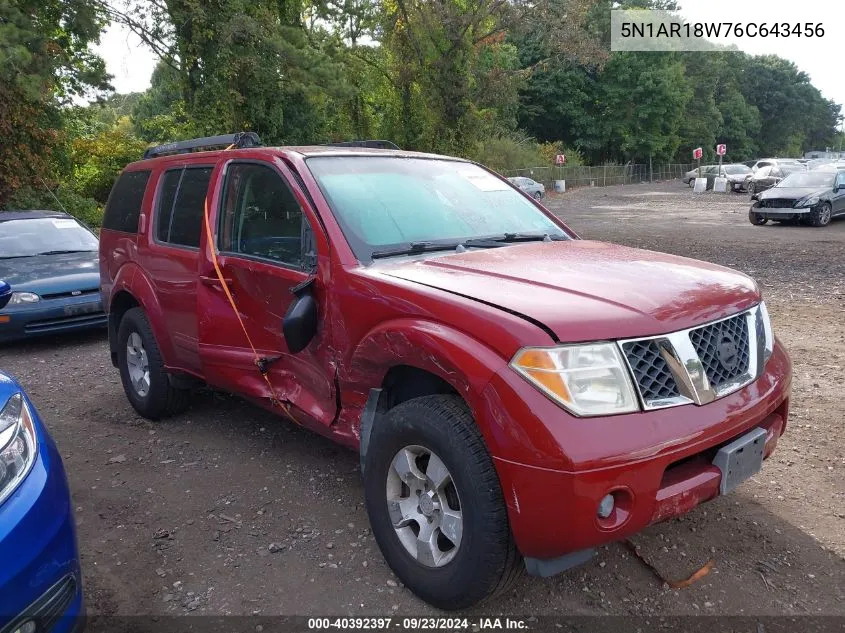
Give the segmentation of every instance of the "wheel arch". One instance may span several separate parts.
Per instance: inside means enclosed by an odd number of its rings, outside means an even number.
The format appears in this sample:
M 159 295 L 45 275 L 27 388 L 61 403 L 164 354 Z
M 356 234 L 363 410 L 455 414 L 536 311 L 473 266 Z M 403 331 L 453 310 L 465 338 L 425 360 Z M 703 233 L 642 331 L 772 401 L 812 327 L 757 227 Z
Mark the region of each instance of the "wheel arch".
M 468 334 L 449 326 L 424 320 L 404 319 L 382 325 L 369 333 L 357 346 L 351 358 L 346 378 L 345 399 L 361 402 L 357 423 L 362 457 L 366 453 L 370 430 L 381 415 L 400 403 L 416 397 L 438 394 L 453 394 L 459 396 L 467 406 L 492 452 L 486 420 L 482 416 L 482 392 L 494 374 L 508 363 L 499 354 Z
M 110 351 L 112 362 L 116 367 L 117 359 L 117 334 L 120 322 L 126 312 L 134 307 L 139 307 L 143 309 L 149 321 L 165 363 L 173 357 L 172 341 L 165 328 L 163 313 L 152 284 L 141 268 L 132 263 L 122 266 L 115 278 L 109 302 L 109 333 Z

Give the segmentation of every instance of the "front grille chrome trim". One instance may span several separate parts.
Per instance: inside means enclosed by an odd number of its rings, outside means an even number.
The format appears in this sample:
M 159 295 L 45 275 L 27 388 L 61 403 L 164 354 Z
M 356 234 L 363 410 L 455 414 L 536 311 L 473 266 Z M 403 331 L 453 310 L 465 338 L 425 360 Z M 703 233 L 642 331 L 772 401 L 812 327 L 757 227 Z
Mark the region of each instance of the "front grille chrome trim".
M 762 312 L 758 304 L 752 309 L 688 329 L 657 336 L 622 340 L 617 343 L 627 364 L 641 404 L 644 410 L 653 410 L 689 404 L 701 406 L 728 395 L 746 386 L 763 373 L 765 338 Z M 694 331 L 712 327 L 740 316 L 744 318 L 744 325 L 747 330 L 748 364 L 742 373 L 716 386 L 712 385 L 702 360 L 690 336 Z M 658 348 L 675 381 L 679 395 L 671 398 L 646 398 L 643 394 L 643 387 L 637 377 L 625 346 L 643 342 L 653 342 Z

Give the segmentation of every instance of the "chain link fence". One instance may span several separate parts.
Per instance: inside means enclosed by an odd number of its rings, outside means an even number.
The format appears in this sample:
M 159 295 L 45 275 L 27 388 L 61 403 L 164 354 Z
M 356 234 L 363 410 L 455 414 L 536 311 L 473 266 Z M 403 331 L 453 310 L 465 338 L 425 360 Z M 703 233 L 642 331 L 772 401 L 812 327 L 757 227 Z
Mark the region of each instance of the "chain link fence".
M 627 165 L 607 165 L 590 167 L 582 166 L 569 166 L 535 167 L 508 171 L 503 174 L 507 177 L 527 177 L 543 184 L 551 191 L 554 187 L 554 181 L 563 180 L 567 189 L 575 187 L 590 186 L 600 187 L 613 185 L 636 184 L 652 181 L 662 181 L 682 178 L 686 172 L 696 167 L 692 164 L 668 164 L 652 165 L 650 169 L 648 164 L 629 164 Z

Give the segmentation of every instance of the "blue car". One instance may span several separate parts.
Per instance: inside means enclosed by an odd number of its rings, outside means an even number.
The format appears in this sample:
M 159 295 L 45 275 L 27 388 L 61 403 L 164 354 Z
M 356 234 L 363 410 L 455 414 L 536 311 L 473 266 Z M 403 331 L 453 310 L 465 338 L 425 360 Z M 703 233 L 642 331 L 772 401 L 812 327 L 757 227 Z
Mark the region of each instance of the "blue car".
M 51 211 L 0 211 L 0 278 L 11 286 L 11 296 L 5 308 L 0 307 L 0 342 L 74 330 L 107 327 L 107 317 L 103 311 L 99 288 L 98 239 L 93 233 L 72 217 L 64 213 Z
M 33 405 L 15 380 L 0 371 L 0 633 L 77 633 L 85 627 L 80 571 L 71 501 L 63 465 L 55 446 Z

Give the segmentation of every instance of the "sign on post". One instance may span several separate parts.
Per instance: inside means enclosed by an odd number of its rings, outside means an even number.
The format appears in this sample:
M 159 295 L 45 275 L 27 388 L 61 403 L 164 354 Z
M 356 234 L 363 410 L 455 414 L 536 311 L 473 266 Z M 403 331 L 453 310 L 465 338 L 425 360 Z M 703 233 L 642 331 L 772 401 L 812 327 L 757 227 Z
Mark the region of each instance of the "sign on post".
M 555 164 L 557 165 L 561 165 L 565 164 L 565 154 L 557 154 L 555 158 Z
M 701 178 L 701 167 L 700 162 L 703 155 L 703 149 L 701 147 L 693 149 L 693 158 L 698 161 L 697 172 L 697 177 Z
M 716 147 L 716 154 L 720 156 L 722 156 L 726 155 L 726 144 L 718 144 Z

